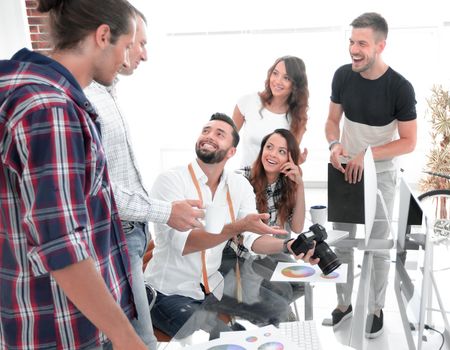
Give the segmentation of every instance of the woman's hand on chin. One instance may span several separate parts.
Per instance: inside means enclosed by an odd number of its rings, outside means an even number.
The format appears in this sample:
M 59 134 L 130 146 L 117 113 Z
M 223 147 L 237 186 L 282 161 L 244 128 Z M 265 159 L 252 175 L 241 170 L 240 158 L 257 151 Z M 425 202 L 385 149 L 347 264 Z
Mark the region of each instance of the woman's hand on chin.
M 300 165 L 295 164 L 292 159 L 292 158 L 289 152 L 289 161 L 284 164 L 283 165 L 280 170 L 283 174 L 289 178 L 289 179 L 299 185 L 302 181 L 302 169 L 301 171 Z

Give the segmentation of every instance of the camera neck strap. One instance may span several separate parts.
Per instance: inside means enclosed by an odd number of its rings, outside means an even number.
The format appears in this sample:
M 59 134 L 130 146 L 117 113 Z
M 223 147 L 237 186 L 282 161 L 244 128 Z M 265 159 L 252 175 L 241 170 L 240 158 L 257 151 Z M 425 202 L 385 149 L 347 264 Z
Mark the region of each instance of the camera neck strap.
M 210 291 L 208 279 L 208 275 L 206 265 L 206 250 L 201 250 L 202 273 L 203 283 L 205 294 L 210 294 Z M 200 186 L 192 165 L 191 162 L 188 166 L 189 173 L 196 189 L 199 199 L 203 206 L 203 198 Z M 241 302 L 242 300 L 242 296 L 241 279 L 239 267 L 238 259 L 236 256 L 236 296 L 238 301 Z M 233 204 L 231 198 L 229 187 L 227 185 L 227 202 L 229 210 L 231 221 L 233 224 L 235 221 L 235 214 Z M 232 239 L 236 240 L 236 236 Z

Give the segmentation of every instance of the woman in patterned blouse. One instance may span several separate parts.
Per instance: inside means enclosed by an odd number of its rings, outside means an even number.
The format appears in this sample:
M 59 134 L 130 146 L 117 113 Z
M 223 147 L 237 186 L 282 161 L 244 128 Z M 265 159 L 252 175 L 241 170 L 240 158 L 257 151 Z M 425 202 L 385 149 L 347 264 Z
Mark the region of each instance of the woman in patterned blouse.
M 291 132 L 285 129 L 277 129 L 272 133 L 265 136 L 262 141 L 260 151 L 257 158 L 252 167 L 244 168 L 244 173 L 252 185 L 256 194 L 257 208 L 259 212 L 268 212 L 270 215 L 269 224 L 272 226 L 279 226 L 284 227 L 290 232 L 300 233 L 303 229 L 305 216 L 305 203 L 304 186 L 302 178 L 302 172 L 299 165 L 300 153 L 297 141 Z

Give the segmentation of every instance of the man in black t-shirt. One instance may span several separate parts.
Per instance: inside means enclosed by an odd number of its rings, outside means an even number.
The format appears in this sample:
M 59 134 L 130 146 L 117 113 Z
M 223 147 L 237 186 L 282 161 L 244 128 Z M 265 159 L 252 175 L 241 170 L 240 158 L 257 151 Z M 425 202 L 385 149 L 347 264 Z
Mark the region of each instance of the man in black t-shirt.
M 416 144 L 417 127 L 416 123 L 415 94 L 412 85 L 402 76 L 386 64 L 381 56 L 386 44 L 388 26 L 384 18 L 376 13 L 364 13 L 351 23 L 352 29 L 349 45 L 349 51 L 352 62 L 339 68 L 333 78 L 331 100 L 325 129 L 330 151 L 330 161 L 334 167 L 342 172 L 349 183 L 355 183 L 361 181 L 364 166 L 363 162 L 365 150 L 371 146 L 376 167 L 378 188 L 381 192 L 391 218 L 394 203 L 397 172 L 395 161 L 396 157 L 413 151 Z M 389 251 L 376 251 L 374 255 L 372 277 L 368 307 L 369 313 L 366 325 L 366 337 L 375 338 L 383 332 L 383 311 L 390 260 Z M 337 327 L 346 319 L 352 315 L 351 298 L 353 286 L 353 248 L 335 250 L 343 262 L 349 264 L 346 284 L 337 284 L 338 304 L 332 314 L 333 326 Z M 378 198 L 375 221 L 370 238 L 385 239 L 389 236 L 389 227 L 380 201 Z M 351 238 L 356 236 L 356 224 L 334 223 L 334 228 L 348 231 Z M 343 118 L 342 132 L 339 124 Z M 345 170 L 341 162 L 347 162 Z

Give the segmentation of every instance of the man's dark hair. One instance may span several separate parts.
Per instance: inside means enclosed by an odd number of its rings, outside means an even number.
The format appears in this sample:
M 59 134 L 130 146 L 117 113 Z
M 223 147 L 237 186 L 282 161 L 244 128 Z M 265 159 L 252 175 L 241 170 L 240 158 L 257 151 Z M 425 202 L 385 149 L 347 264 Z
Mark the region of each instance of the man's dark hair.
M 365 13 L 354 19 L 350 25 L 354 28 L 371 28 L 375 33 L 379 34 L 382 39 L 386 39 L 388 34 L 388 25 L 386 21 L 380 14 L 372 12 L 368 12 L 370 13 Z
M 236 147 L 239 143 L 240 138 L 238 130 L 234 122 L 230 117 L 223 113 L 216 113 L 211 116 L 210 121 L 217 120 L 223 121 L 231 126 L 233 130 L 232 132 L 233 140 L 233 146 Z
M 127 0 L 40 0 L 37 9 L 41 13 L 49 13 L 48 17 L 50 37 L 54 46 L 58 50 L 71 49 L 76 48 L 79 43 L 91 32 L 96 30 L 101 24 L 106 24 L 110 27 L 111 35 L 111 44 L 115 44 L 120 36 L 126 34 L 130 33 L 132 20 L 136 16 L 135 12 Z

